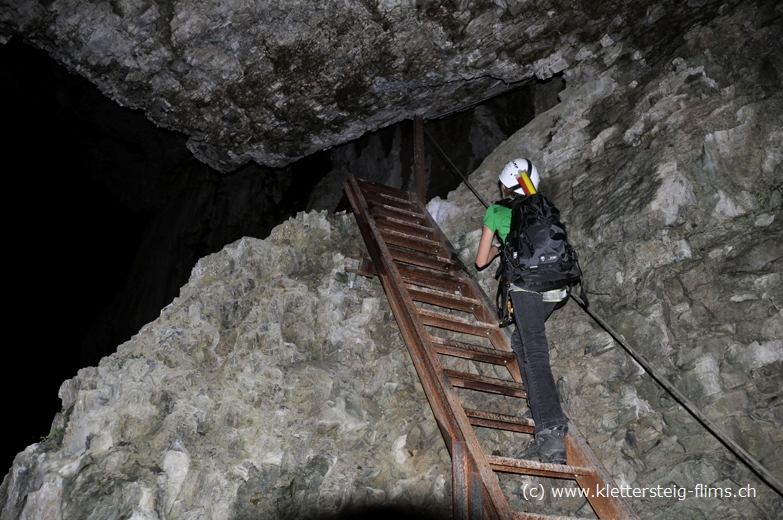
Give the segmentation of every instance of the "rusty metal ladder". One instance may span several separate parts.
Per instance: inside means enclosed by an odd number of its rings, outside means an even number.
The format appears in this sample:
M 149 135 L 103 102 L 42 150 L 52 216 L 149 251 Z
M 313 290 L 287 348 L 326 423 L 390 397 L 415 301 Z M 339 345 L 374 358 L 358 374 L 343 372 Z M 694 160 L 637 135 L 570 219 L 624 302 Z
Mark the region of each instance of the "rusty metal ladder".
M 566 439 L 567 465 L 549 464 L 485 454 L 472 426 L 532 434 L 535 426 L 531 419 L 468 408 L 462 405 L 453 387 L 457 387 L 524 399 L 526 394 L 516 359 L 511 348 L 508 334 L 497 326 L 497 318 L 492 304 L 462 263 L 451 245 L 425 208 L 411 193 L 358 179 L 351 175 L 344 187 L 372 260 L 355 271 L 368 276 L 377 275 L 380 279 L 425 392 L 452 458 L 454 519 L 548 519 L 564 517 L 512 511 L 494 472 L 503 472 L 575 480 L 580 487 L 592 490 L 617 489 L 612 479 L 571 422 Z M 635 513 L 623 499 L 607 493 L 590 493 L 587 498 L 598 518 L 637 519 Z M 443 368 L 440 355 L 450 356 L 507 367 L 512 380 L 491 377 Z M 445 338 L 433 331 L 444 331 L 481 339 L 473 343 Z M 454 311 L 468 313 L 472 318 L 455 315 Z M 524 410 L 526 405 L 520 401 L 518 409 Z

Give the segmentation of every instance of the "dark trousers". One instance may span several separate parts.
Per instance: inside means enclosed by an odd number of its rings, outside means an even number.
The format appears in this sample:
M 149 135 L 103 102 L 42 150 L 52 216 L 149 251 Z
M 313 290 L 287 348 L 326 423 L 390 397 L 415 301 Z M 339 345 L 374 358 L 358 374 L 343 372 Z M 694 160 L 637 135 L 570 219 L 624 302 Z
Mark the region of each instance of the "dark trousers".
M 557 302 L 544 302 L 541 294 L 523 291 L 512 291 L 511 296 L 516 325 L 516 329 L 512 337 L 512 347 L 517 357 L 528 396 L 528 402 L 535 425 L 535 433 L 556 426 L 567 426 L 567 421 L 560 403 L 551 369 L 549 350 L 545 327 L 545 322 L 554 310 Z

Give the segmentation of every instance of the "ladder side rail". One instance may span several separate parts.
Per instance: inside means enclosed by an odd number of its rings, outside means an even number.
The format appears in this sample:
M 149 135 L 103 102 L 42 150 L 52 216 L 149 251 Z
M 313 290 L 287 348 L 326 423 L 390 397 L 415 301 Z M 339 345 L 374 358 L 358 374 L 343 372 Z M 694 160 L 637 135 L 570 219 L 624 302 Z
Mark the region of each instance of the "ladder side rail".
M 389 272 L 394 266 L 385 261 L 384 253 L 388 253 L 383 243 L 375 239 L 381 233 L 375 229 L 366 204 L 362 199 L 360 189 L 349 175 L 349 182 L 345 183 L 345 191 L 353 208 L 357 223 L 363 235 L 378 276 L 387 295 L 391 309 L 398 323 L 425 392 L 448 447 L 452 451 L 451 445 L 462 440 L 458 425 L 454 422 L 441 404 L 446 398 L 441 386 L 431 383 L 438 380 L 437 375 L 430 363 L 425 362 L 426 356 L 420 335 L 416 333 L 409 309 L 404 309 L 399 305 L 399 301 L 405 301 L 399 293 L 404 286 L 391 278 L 396 278 Z
M 453 514 L 454 520 L 470 520 L 485 517 L 484 488 L 474 460 L 470 455 L 469 449 L 464 441 L 453 443 L 452 460 L 452 475 Z
M 607 485 L 610 489 L 616 486 L 611 476 L 598 458 L 589 447 L 586 441 L 578 430 L 569 419 L 569 431 L 566 437 L 566 442 L 569 464 L 580 466 L 590 466 L 596 469 L 594 475 L 579 475 L 576 479 L 580 487 L 590 490 L 588 494 L 588 500 L 599 518 L 609 518 L 623 520 L 639 520 L 637 515 L 623 497 L 598 496 L 598 488 L 606 489 Z

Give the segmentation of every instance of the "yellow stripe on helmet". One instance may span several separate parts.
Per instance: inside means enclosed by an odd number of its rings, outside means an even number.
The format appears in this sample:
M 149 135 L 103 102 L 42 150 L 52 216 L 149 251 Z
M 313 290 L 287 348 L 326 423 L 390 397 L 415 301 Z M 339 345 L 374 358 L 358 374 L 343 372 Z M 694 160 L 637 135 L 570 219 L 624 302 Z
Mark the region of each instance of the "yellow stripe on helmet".
M 536 193 L 536 190 L 526 171 L 520 170 L 519 173 L 519 183 L 526 195 L 531 195 Z

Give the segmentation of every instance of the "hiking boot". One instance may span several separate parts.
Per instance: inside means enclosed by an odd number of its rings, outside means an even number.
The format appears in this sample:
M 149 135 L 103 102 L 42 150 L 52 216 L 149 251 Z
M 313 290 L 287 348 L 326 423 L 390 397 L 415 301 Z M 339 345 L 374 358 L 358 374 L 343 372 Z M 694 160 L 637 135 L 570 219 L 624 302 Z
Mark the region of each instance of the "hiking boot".
M 566 431 L 564 426 L 556 426 L 555 427 L 543 430 L 537 434 L 524 451 L 519 456 L 519 458 L 547 463 L 562 464 L 566 464 L 566 455 L 564 443 L 564 438 Z

